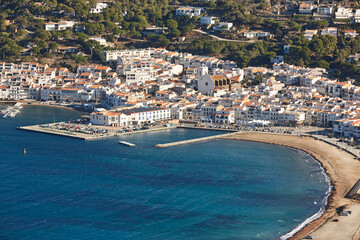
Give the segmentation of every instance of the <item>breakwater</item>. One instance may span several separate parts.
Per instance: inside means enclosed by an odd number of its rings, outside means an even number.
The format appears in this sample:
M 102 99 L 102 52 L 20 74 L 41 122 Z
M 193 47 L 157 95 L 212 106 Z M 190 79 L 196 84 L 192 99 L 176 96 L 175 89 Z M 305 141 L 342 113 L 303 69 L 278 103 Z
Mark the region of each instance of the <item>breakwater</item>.
M 199 138 L 186 140 L 174 142 L 162 144 L 159 144 L 155 145 L 155 147 L 160 148 L 164 148 L 171 147 L 175 146 L 188 144 L 193 143 L 205 141 L 217 139 L 219 138 L 230 137 L 236 133 L 234 132 L 232 133 L 230 133 L 218 135 L 206 137 Z

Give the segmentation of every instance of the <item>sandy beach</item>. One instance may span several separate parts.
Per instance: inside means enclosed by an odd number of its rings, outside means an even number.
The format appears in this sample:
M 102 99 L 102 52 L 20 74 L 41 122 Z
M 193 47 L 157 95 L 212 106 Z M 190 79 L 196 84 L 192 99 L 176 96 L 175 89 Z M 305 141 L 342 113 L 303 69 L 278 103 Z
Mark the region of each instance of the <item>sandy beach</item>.
M 344 197 L 360 177 L 360 161 L 355 159 L 354 156 L 336 147 L 319 140 L 308 137 L 303 138 L 299 136 L 252 132 L 244 132 L 246 133 L 235 134 L 229 139 L 233 139 L 251 141 L 261 142 L 286 146 L 299 149 L 308 153 L 318 160 L 325 169 L 327 174 L 332 179 L 333 190 L 328 200 L 328 204 L 324 213 L 321 217 L 305 226 L 302 230 L 289 239 L 302 239 L 307 235 L 311 235 L 314 239 L 327 240 L 332 239 L 355 240 L 359 240 L 360 236 L 360 202 L 346 198 Z M 338 216 L 336 213 L 336 208 L 346 205 L 346 210 L 349 210 L 353 213 L 348 216 Z M 332 221 L 338 218 L 337 222 Z

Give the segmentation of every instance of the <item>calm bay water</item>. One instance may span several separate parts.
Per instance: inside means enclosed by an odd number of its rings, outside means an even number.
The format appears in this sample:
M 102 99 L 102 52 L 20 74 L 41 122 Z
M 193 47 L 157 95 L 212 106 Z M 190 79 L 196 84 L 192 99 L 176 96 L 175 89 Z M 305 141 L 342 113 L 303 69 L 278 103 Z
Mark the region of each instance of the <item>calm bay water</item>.
M 256 143 L 227 140 L 218 140 L 163 149 L 153 148 L 155 144 L 212 135 L 221 133 L 212 131 L 178 129 L 158 132 L 125 136 L 120 139 L 137 144 L 132 148 L 118 144 L 116 138 L 96 141 L 86 141 L 17 130 L 16 126 L 75 119 L 82 113 L 66 110 L 32 106 L 24 108 L 20 115 L 12 119 L 0 119 L 0 239 L 275 239 L 285 234 L 319 210 L 328 187 L 318 163 L 304 153 L 278 146 Z M 25 157 L 23 153 L 24 148 L 28 149 Z

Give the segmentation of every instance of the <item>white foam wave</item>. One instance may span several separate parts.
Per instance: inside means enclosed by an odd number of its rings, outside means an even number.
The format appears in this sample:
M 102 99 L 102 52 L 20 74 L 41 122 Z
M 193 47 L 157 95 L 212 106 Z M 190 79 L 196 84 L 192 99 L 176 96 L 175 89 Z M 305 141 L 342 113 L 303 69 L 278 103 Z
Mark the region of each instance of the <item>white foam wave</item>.
M 315 214 L 308 218 L 303 222 L 293 229 L 293 230 L 286 234 L 280 237 L 280 240 L 285 240 L 291 237 L 296 233 L 302 229 L 308 224 L 313 221 L 321 217 L 322 215 L 325 211 L 325 207 L 326 207 L 328 201 L 328 197 L 330 196 L 332 189 L 331 181 L 327 174 L 326 173 L 325 169 L 322 166 L 320 162 L 316 161 L 319 165 L 326 180 L 326 181 L 329 185 L 329 189 L 326 191 L 325 196 L 322 201 L 323 204 L 322 205 L 320 209 Z

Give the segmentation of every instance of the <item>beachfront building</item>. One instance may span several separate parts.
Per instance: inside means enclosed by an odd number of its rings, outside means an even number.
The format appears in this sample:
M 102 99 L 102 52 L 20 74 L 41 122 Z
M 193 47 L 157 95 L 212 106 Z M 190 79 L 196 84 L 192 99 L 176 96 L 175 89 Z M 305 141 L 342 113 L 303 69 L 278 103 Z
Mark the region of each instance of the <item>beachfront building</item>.
M 229 109 L 222 109 L 224 110 L 217 111 L 215 115 L 215 123 L 218 124 L 231 124 L 235 122 L 235 115 L 233 110 Z
M 99 112 L 91 113 L 90 116 L 90 120 L 91 124 L 95 125 L 110 126 L 119 126 L 119 123 L 122 122 L 126 121 L 126 116 L 123 114 L 119 112 L 113 112 L 108 111 L 104 112 Z
M 120 126 L 141 125 L 147 123 L 151 123 L 159 121 L 169 120 L 171 117 L 170 112 L 170 108 L 163 108 L 152 107 L 148 108 L 134 108 L 126 109 L 118 111 L 111 111 L 97 112 L 91 113 L 90 122 L 95 125 L 114 126 Z
M 357 140 L 359 140 L 360 138 L 360 117 L 355 117 L 357 118 L 348 118 L 344 119 L 336 120 L 333 125 L 333 132 L 335 136 L 339 136 L 349 138 L 353 138 Z

